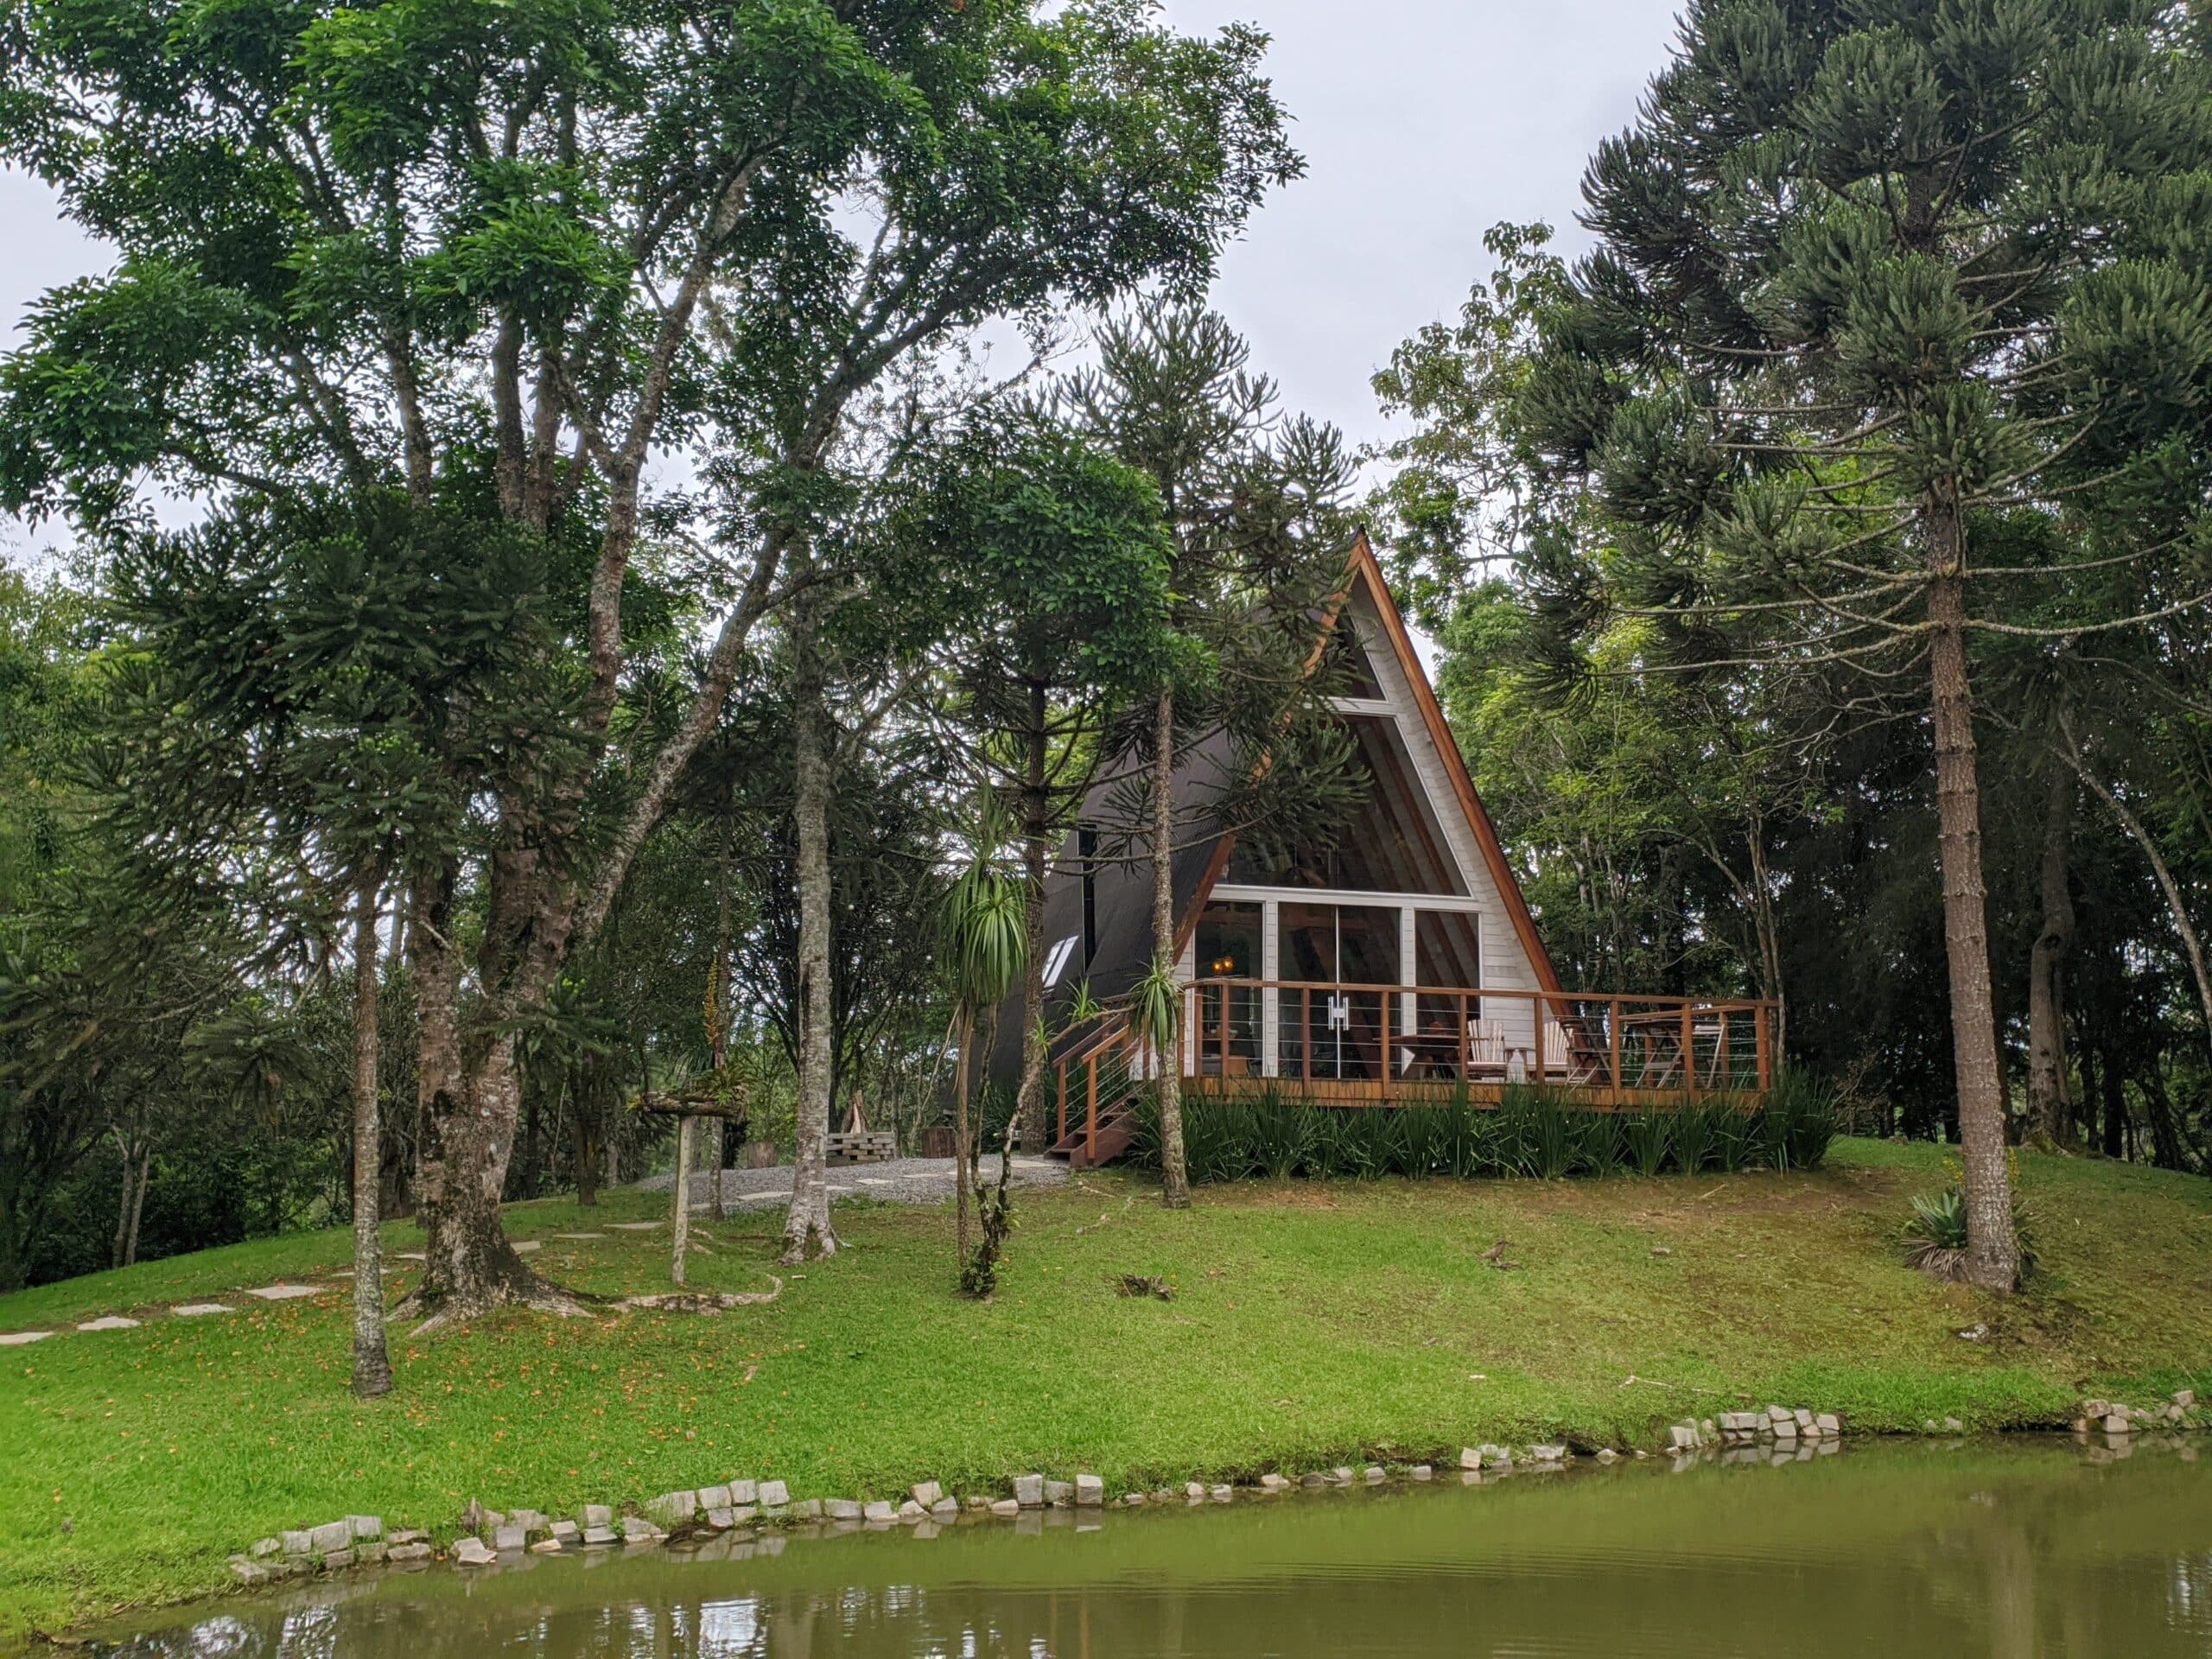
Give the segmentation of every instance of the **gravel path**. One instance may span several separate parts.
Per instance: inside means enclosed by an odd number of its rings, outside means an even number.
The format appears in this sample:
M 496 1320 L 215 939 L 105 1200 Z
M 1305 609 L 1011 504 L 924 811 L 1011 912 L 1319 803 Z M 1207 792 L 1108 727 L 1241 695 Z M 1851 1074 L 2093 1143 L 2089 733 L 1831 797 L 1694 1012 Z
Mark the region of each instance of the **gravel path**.
M 956 1161 L 949 1159 L 900 1159 L 880 1164 L 832 1166 L 827 1173 L 832 1199 L 866 1198 L 893 1203 L 932 1204 L 950 1201 L 956 1195 Z M 788 1204 L 793 1172 L 789 1166 L 759 1170 L 726 1170 L 723 1173 L 725 1203 L 732 1211 L 780 1207 Z M 1019 1187 L 1054 1185 L 1066 1181 L 1069 1166 L 1055 1160 L 1015 1156 L 1010 1185 Z M 712 1173 L 694 1173 L 691 1182 L 691 1204 L 696 1211 L 709 1210 L 712 1203 Z M 643 1191 L 667 1192 L 673 1184 L 673 1173 L 649 1178 L 639 1185 Z M 996 1160 L 987 1160 L 986 1173 L 995 1181 Z

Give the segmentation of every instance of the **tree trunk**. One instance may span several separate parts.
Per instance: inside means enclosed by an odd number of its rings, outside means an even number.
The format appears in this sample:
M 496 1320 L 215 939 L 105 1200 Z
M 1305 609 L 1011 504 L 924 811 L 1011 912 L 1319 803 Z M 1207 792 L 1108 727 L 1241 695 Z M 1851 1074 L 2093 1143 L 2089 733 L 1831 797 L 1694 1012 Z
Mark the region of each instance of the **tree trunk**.
M 831 1220 L 826 1169 L 832 1081 L 831 886 L 829 816 L 833 780 L 824 675 L 814 601 L 804 599 L 795 608 L 789 633 L 792 647 L 796 779 L 795 803 L 799 924 L 797 1000 L 798 1020 L 797 1133 L 792 1195 L 784 1236 L 785 1263 L 801 1263 L 812 1255 L 833 1255 L 839 1247 Z
M 1968 1233 L 1965 1273 L 1969 1281 L 1992 1291 L 2010 1292 L 2018 1284 L 2019 1263 L 2012 1215 L 2003 1084 L 1998 1065 L 1980 825 L 1977 755 L 1967 658 L 1963 527 L 1955 495 L 1938 493 L 1923 514 L 1933 571 L 1929 583 L 1930 656 L 1944 914 Z
M 1026 963 L 1024 967 L 1020 1066 L 1017 1111 L 1023 1148 L 1033 1154 L 1048 1147 L 1043 1086 L 1046 1045 L 1045 1033 L 1044 938 L 1050 805 L 1046 778 L 1048 704 L 1045 687 L 1033 683 L 1030 689 L 1028 751 L 1023 802 Z
M 587 1108 L 580 1095 L 573 1096 L 570 1107 L 573 1116 L 573 1165 L 579 1205 L 582 1207 L 596 1207 L 599 1193 L 601 1148 L 594 1128 L 595 1115 Z
M 379 1085 L 378 880 L 364 880 L 359 895 L 354 941 L 355 985 L 353 1014 L 353 1392 L 361 1399 L 389 1394 L 394 1385 L 386 1343 L 379 1233 L 381 1139 L 378 1095 Z
M 1152 792 L 1152 939 L 1155 971 L 1173 972 L 1175 955 L 1173 858 L 1174 823 L 1173 785 L 1175 764 L 1175 708 L 1173 695 L 1164 690 L 1158 697 L 1155 712 L 1155 751 Z M 1164 1205 L 1173 1211 L 1190 1208 L 1191 1198 L 1185 1156 L 1180 1095 L 1181 1037 L 1178 1031 L 1156 1034 L 1160 1064 L 1157 1088 L 1160 1120 Z
M 453 944 L 454 872 L 450 868 L 429 879 L 416 906 L 419 926 L 410 929 L 419 1018 L 418 1104 L 419 1217 L 427 1236 L 423 1283 L 401 1308 L 406 1317 L 422 1317 L 425 1332 L 478 1318 L 505 1304 L 519 1302 L 563 1313 L 582 1312 L 580 1305 L 531 1273 L 513 1249 L 499 1220 L 504 1183 L 519 1116 L 512 1035 L 480 1021 L 465 1046 L 460 1002 L 461 960 Z
M 2126 1156 L 2131 1141 L 2129 1116 L 2126 1100 L 2126 1082 L 2124 1071 L 2113 1048 L 2107 1045 L 2101 1049 L 2102 1092 L 2102 1149 L 2107 1156 L 2118 1160 Z
M 969 1259 L 970 1243 L 969 1171 L 969 1167 L 971 1056 L 975 1024 L 972 1010 L 963 1007 L 956 1017 L 957 1046 L 955 1075 L 955 1147 L 957 1202 L 957 1235 L 959 1268 L 964 1273 Z
M 117 1226 L 111 1241 L 111 1269 L 118 1268 L 124 1265 L 124 1251 L 129 1240 L 136 1183 L 135 1166 L 138 1160 L 138 1142 L 118 1128 L 112 1131 L 120 1154 L 121 1177 Z
M 128 1229 L 124 1246 L 122 1265 L 128 1267 L 136 1264 L 143 1208 L 149 1178 L 151 1146 L 149 1141 L 141 1143 L 137 1175 L 128 1210 Z
M 731 947 L 730 916 L 732 886 L 729 821 L 726 816 L 722 823 L 714 959 L 710 968 L 708 1009 L 710 1064 L 720 1085 L 727 1083 L 723 1075 L 728 1065 L 730 1020 L 727 969 Z M 725 1218 L 725 1170 L 728 1161 L 729 1120 L 713 1119 L 710 1130 L 713 1160 L 712 1211 L 717 1224 Z
M 2142 1076 L 2141 1087 L 2155 1161 L 2159 1166 L 2185 1172 L 2190 1168 L 2190 1160 L 2185 1149 L 2163 1074 L 2161 1058 L 2154 1054 Z
M 2068 769 L 2054 768 L 2047 804 L 2041 876 L 2042 926 L 2031 949 L 2030 982 L 2030 1022 L 2027 1092 L 2029 1118 L 2038 1132 L 2060 1147 L 2073 1143 L 2073 1119 L 2064 1039 L 2063 967 L 2076 925 L 2069 877 L 2069 854 L 2076 792 L 2076 781 Z
M 2090 769 L 2069 729 L 2066 733 L 2066 759 L 2144 854 L 2151 865 L 2190 964 L 2205 1018 L 2207 1039 L 2212 1041 L 2212 968 L 2208 968 L 2204 945 L 2184 903 L 2183 893 L 2160 849 L 2139 818 L 2110 787 Z
M 676 1147 L 671 1230 L 671 1281 L 680 1288 L 687 1283 L 687 1254 L 690 1245 L 690 1179 L 694 1160 L 695 1118 L 687 1114 L 678 1117 Z

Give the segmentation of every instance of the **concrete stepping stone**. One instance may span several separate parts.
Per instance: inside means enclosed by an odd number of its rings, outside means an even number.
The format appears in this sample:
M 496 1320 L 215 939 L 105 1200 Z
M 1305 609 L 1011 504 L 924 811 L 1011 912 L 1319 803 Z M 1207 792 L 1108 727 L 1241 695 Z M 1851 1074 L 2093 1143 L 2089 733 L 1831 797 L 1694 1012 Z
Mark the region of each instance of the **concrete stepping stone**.
M 100 1332 L 138 1328 L 140 1321 L 123 1316 L 105 1316 L 79 1324 L 76 1328 L 81 1332 Z
M 427 1262 L 427 1254 L 420 1252 L 403 1252 L 398 1254 L 397 1260 L 419 1262 Z
M 561 1240 L 575 1242 L 601 1240 L 607 1236 L 600 1232 L 561 1233 L 556 1236 Z
M 219 1314 L 227 1314 L 235 1311 L 231 1306 L 216 1303 L 194 1303 L 176 1306 L 171 1311 L 175 1317 L 193 1318 Z
M 658 1221 L 611 1224 L 614 1230 L 634 1232 L 641 1232 L 658 1230 L 664 1224 Z
M 310 1285 L 277 1284 L 267 1287 L 245 1289 L 245 1294 L 265 1301 L 278 1302 L 314 1296 L 321 1294 L 321 1287 Z
M 543 1247 L 542 1241 L 516 1241 L 512 1247 L 518 1255 L 526 1255 L 542 1250 Z
M 30 1331 L 0 1334 L 0 1346 L 22 1346 L 46 1339 L 54 1333 L 47 1331 Z

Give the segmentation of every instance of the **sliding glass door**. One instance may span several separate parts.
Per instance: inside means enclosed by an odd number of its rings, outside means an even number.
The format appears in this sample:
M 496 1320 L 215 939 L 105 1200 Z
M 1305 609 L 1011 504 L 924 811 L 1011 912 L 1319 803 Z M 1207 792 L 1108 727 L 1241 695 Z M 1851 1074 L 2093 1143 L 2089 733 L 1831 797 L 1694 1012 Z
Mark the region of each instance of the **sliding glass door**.
M 1394 907 L 1342 906 L 1284 901 L 1278 906 L 1279 974 L 1285 985 L 1279 994 L 1280 1072 L 1287 1077 L 1337 1081 L 1382 1080 L 1389 1075 L 1391 997 L 1388 988 L 1402 983 L 1402 912 Z

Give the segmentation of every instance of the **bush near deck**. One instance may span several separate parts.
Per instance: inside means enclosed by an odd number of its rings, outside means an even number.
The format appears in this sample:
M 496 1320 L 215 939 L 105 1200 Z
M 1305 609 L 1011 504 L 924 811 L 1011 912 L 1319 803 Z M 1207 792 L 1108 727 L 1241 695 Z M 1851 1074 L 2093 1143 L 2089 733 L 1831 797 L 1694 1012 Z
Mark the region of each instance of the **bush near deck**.
M 950 1210 L 841 1205 L 846 1254 L 791 1274 L 777 1302 L 710 1317 L 638 1313 L 600 1323 L 512 1314 L 435 1343 L 394 1342 L 397 1392 L 368 1405 L 349 1397 L 347 1296 L 240 1310 L 0 1350 L 0 1633 L 60 1629 L 125 1606 L 222 1589 L 228 1552 L 277 1529 L 364 1512 L 448 1536 L 467 1500 L 563 1512 L 587 1501 L 630 1502 L 739 1473 L 785 1478 L 798 1495 L 887 1495 L 925 1475 L 959 1492 L 1001 1490 L 1015 1471 L 1095 1470 L 1116 1487 L 1359 1460 L 1443 1457 L 1481 1440 L 1656 1445 L 1667 1421 L 1776 1400 L 1845 1413 L 1855 1431 L 1904 1430 L 1952 1414 L 1979 1429 L 2059 1423 L 2084 1392 L 2147 1400 L 2186 1386 L 2212 1393 L 2212 1182 L 2129 1166 L 2023 1155 L 2045 1268 L 2025 1295 L 2003 1302 L 1904 1269 L 1898 1235 L 1912 1195 L 1942 1185 L 1941 1149 L 1841 1140 L 1821 1171 L 1561 1182 L 1259 1182 L 1211 1189 L 1192 1213 L 1164 1213 L 1145 1177 L 1110 1173 L 1017 1198 L 1020 1223 L 1001 1295 L 987 1306 L 957 1299 Z M 334 1230 L 213 1250 L 0 1297 L 0 1331 L 53 1325 L 341 1268 L 348 1240 Z M 625 1192 L 591 1212 L 559 1202 L 514 1206 L 511 1230 L 544 1242 L 540 1269 L 585 1290 L 614 1294 L 665 1283 L 665 1231 L 570 1243 L 556 1236 L 661 1214 L 665 1198 Z M 729 1290 L 764 1288 L 779 1218 L 772 1212 L 707 1225 L 692 1283 Z M 1127 1274 L 1167 1280 L 1173 1302 L 1120 1297 L 1115 1282 Z M 1503 1238 L 1518 1270 L 1499 1271 L 1484 1254 Z M 413 1249 L 411 1227 L 393 1226 L 388 1249 Z

